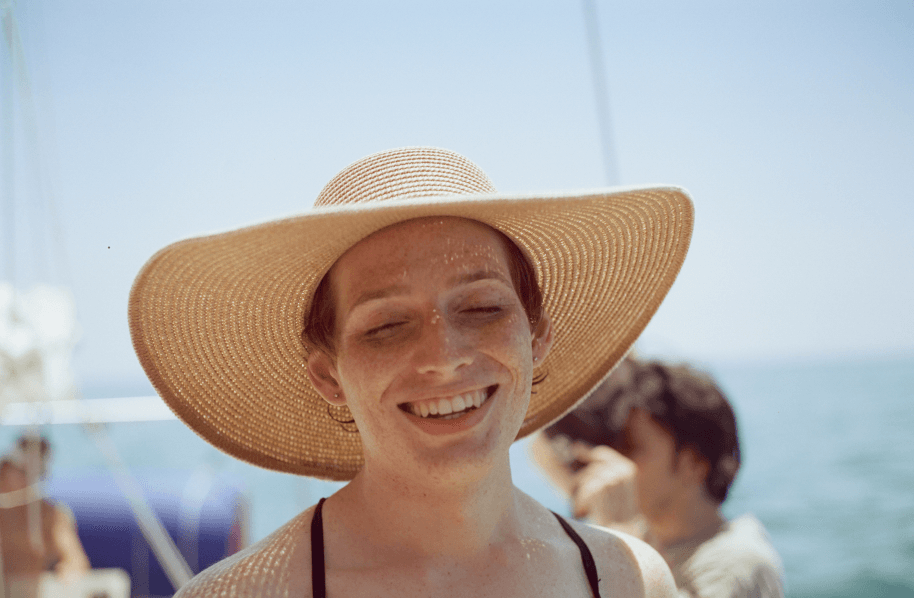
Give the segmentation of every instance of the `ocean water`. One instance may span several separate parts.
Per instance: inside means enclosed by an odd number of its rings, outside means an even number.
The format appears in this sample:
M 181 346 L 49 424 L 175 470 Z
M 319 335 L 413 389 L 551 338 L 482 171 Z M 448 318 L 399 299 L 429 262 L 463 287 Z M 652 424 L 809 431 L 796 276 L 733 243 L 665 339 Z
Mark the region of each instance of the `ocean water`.
M 710 367 L 736 407 L 745 462 L 724 509 L 729 517 L 752 511 L 764 524 L 784 562 L 788 596 L 795 598 L 836 598 L 866 596 L 914 598 L 914 357 L 893 359 Z M 109 432 L 124 461 L 137 472 L 162 471 L 183 472 L 208 468 L 241 483 L 250 502 L 250 539 L 258 540 L 321 497 L 330 494 L 340 485 L 266 471 L 237 461 L 212 448 L 179 422 L 110 424 Z M 52 474 L 71 475 L 105 469 L 104 459 L 79 426 L 50 426 L 45 430 L 56 448 Z M 512 470 L 516 484 L 550 508 L 567 514 L 567 503 L 545 482 L 528 457 L 526 440 L 512 446 Z M 88 398 L 152 394 L 144 382 L 87 386 L 83 392 Z M 0 426 L 0 445 L 7 446 L 21 429 Z

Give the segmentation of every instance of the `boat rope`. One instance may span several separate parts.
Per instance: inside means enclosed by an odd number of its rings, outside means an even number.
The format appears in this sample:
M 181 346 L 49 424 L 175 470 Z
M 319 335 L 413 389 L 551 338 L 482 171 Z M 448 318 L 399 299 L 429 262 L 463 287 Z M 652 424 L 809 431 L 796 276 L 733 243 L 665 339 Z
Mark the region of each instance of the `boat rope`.
M 145 498 L 141 487 L 122 460 L 117 449 L 103 425 L 91 423 L 85 423 L 84 428 L 93 440 L 105 458 L 119 488 L 127 500 L 142 533 L 176 591 L 193 578 L 193 573 L 180 551 L 160 520 L 156 515 Z
M 18 28 L 11 0 L 0 0 L 0 25 L 4 32 L 9 55 L 10 77 L 1 77 L 0 98 L 2 108 L 0 136 L 4 138 L 1 146 L 3 165 L 0 174 L 3 178 L 3 192 L 6 201 L 5 212 L 6 225 L 3 232 L 5 238 L 7 274 L 15 292 L 16 273 L 15 252 L 15 230 L 16 224 L 14 175 L 15 171 L 13 134 L 14 129 L 13 85 L 18 88 L 26 136 L 26 145 L 32 149 L 36 181 L 40 186 L 45 182 L 40 170 L 38 135 L 34 100 Z M 98 447 L 131 509 L 143 535 L 176 591 L 191 579 L 193 573 L 173 540 L 147 501 L 139 484 L 123 461 L 106 428 L 100 425 L 86 422 L 83 426 L 87 434 Z M 63 245 L 62 229 L 51 193 L 42 193 L 47 199 L 48 215 L 54 232 L 53 237 L 56 245 L 62 277 L 66 285 L 72 289 L 72 279 Z M 32 508 L 36 502 L 17 495 L 0 497 L 0 502 L 8 499 L 10 504 L 23 500 Z M 39 235 L 35 242 L 41 242 L 43 235 Z M 81 398 L 77 390 L 76 398 Z
M 619 177 L 617 161 L 614 149 L 612 123 L 609 106 L 609 94 L 602 54 L 602 46 L 599 31 L 599 23 L 595 4 L 595 0 L 582 0 L 582 5 L 588 42 L 589 61 L 591 69 L 595 106 L 600 133 L 605 181 L 608 186 L 618 185 L 620 181 Z
M 43 274 L 51 279 L 52 261 L 58 265 L 57 275 L 65 286 L 72 287 L 64 234 L 56 204 L 55 194 L 44 171 L 35 99 L 19 29 L 11 0 L 0 0 L 0 15 L 9 59 L 6 65 L 10 71 L 8 76 L 1 77 L 0 100 L 2 111 L 0 134 L 3 139 L 0 151 L 3 161 L 2 171 L 4 204 L 4 223 L 5 267 L 7 278 L 14 287 L 19 273 L 16 267 L 16 224 L 20 217 L 16 209 L 15 111 L 14 88 L 18 91 L 19 107 L 22 119 L 23 148 L 28 157 L 27 165 L 31 167 L 30 177 L 34 187 L 35 200 L 29 203 L 32 213 L 23 213 L 31 218 L 32 232 L 29 236 L 32 242 L 32 256 L 34 275 L 39 278 Z M 53 245 L 53 261 L 47 257 L 46 239 Z M 46 230 L 42 223 L 49 225 Z
M 0 492 L 0 509 L 10 509 L 20 507 L 35 502 L 39 501 L 45 497 L 44 486 L 44 482 L 37 482 L 23 488 L 11 491 L 4 492 Z
M 13 101 L 14 89 L 13 74 L 16 70 L 17 56 L 17 46 L 14 42 L 12 33 L 15 23 L 13 19 L 11 0 L 4 0 L 0 6 L 0 26 L 4 31 L 7 42 L 9 60 L 4 60 L 0 74 L 0 157 L 2 157 L 2 168 L 0 172 L 2 178 L 3 216 L 4 223 L 3 232 L 5 249 L 4 264 L 5 275 L 15 287 L 16 274 L 15 246 L 16 234 L 15 175 L 15 149 L 14 108 Z

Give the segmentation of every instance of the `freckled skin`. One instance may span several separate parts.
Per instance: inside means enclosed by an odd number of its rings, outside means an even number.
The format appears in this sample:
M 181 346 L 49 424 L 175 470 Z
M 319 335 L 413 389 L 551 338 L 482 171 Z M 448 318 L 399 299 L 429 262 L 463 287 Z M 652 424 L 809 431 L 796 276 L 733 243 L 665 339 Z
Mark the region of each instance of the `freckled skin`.
M 544 360 L 553 340 L 548 314 L 532 329 L 511 281 L 507 256 L 500 237 L 483 224 L 458 218 L 431 218 L 408 221 L 379 231 L 351 248 L 331 269 L 330 282 L 336 312 L 334 356 L 315 349 L 308 358 L 309 376 L 326 401 L 350 407 L 364 446 L 365 465 L 353 480 L 326 500 L 322 509 L 327 596 L 336 597 L 567 598 L 591 596 L 578 549 L 548 510 L 512 485 L 508 451 L 520 428 L 530 399 L 533 359 Z M 592 551 L 601 577 L 600 590 L 603 597 L 673 597 L 672 577 L 658 555 L 639 541 L 572 522 Z M 310 524 L 301 524 L 290 539 L 264 539 L 270 555 L 282 553 L 289 560 L 288 577 L 273 574 L 250 596 L 311 596 Z M 428 423 L 400 407 L 403 403 L 457 395 L 482 389 L 492 393 L 482 407 L 457 418 L 432 424 L 437 433 L 429 433 Z M 183 598 L 212 595 L 206 576 L 178 594 Z M 310 522 L 314 507 L 301 514 L 300 522 Z M 220 571 L 209 578 L 218 584 Z M 243 568 L 244 554 L 235 561 Z
M 366 468 L 382 466 L 400 475 L 416 466 L 415 475 L 448 475 L 456 457 L 486 468 L 513 443 L 529 402 L 532 373 L 532 332 L 522 306 L 512 287 L 507 257 L 500 238 L 488 227 L 461 219 L 423 219 L 387 228 L 351 248 L 330 271 L 336 310 L 337 352 L 334 371 L 365 445 Z M 433 438 L 416 433 L 397 406 L 403 402 L 491 386 L 498 387 L 486 424 L 470 434 L 452 438 Z M 381 289 L 394 289 L 386 295 L 359 303 L 360 299 Z M 477 274 L 488 277 L 455 285 L 466 274 Z

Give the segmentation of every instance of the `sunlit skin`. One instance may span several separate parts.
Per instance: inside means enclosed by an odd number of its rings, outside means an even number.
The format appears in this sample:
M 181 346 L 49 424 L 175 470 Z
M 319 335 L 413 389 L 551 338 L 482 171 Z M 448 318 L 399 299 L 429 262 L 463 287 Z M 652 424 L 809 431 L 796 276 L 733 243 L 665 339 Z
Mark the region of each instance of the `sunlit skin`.
M 438 218 L 413 221 L 389 228 L 352 247 L 331 270 L 332 294 L 336 306 L 335 355 L 331 364 L 317 363 L 332 378 L 333 392 L 324 396 L 333 403 L 347 404 L 357 422 L 365 450 L 367 473 L 383 466 L 389 473 L 439 483 L 438 477 L 456 475 L 466 480 L 468 468 L 482 468 L 479 473 L 498 467 L 507 472 L 507 451 L 521 425 L 530 397 L 534 350 L 544 358 L 551 341 L 548 320 L 533 330 L 511 282 L 509 264 L 501 239 L 490 229 L 470 221 Z M 423 419 L 404 410 L 404 403 L 465 394 L 476 390 L 489 396 L 482 408 L 456 420 Z
M 14 466 L 8 463 L 4 463 L 0 468 L 0 492 L 13 492 L 21 490 L 28 486 L 28 481 L 26 473 L 22 468 Z
M 90 569 L 90 565 L 77 534 L 72 516 L 66 510 L 39 498 L 33 503 L 0 510 L 0 533 L 3 539 L 2 545 L 3 571 L 11 579 L 34 579 L 51 565 L 61 580 L 70 583 Z M 28 475 L 24 469 L 5 460 L 0 465 L 0 492 L 15 493 L 24 489 L 30 485 Z M 19 501 L 25 496 L 13 494 Z
M 326 501 L 323 514 L 328 596 L 590 596 L 578 550 L 547 510 L 512 485 L 508 454 L 529 405 L 533 366 L 546 358 L 553 339 L 549 317 L 532 326 L 511 282 L 509 264 L 502 240 L 493 230 L 477 222 L 455 218 L 425 218 L 394 225 L 357 243 L 335 263 L 329 275 L 335 311 L 333 351 L 312 350 L 307 365 L 315 388 L 328 402 L 349 407 L 363 441 L 365 465 L 355 478 Z M 600 585 L 607 596 L 673 595 L 672 581 L 659 556 L 642 546 L 575 523 L 595 554 L 599 568 L 614 571 Z M 481 392 L 487 398 L 481 406 L 450 420 L 415 416 L 413 407 L 431 400 Z M 310 596 L 310 541 L 305 528 L 289 583 L 290 594 Z

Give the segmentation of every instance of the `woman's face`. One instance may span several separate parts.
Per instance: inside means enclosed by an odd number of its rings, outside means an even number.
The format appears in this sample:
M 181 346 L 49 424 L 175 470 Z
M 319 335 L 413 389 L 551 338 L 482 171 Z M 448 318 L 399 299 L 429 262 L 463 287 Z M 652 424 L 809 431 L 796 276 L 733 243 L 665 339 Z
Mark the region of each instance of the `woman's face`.
M 380 460 L 395 468 L 418 462 L 428 468 L 490 462 L 495 454 L 504 458 L 522 423 L 529 403 L 534 356 L 542 360 L 548 351 L 552 333 L 546 317 L 533 330 L 513 286 L 503 241 L 492 229 L 474 221 L 456 218 L 424 218 L 401 223 L 379 231 L 353 247 L 337 261 L 330 273 L 331 293 L 335 308 L 335 357 L 316 350 L 309 360 L 309 370 L 318 390 L 331 403 L 347 404 L 361 433 L 367 467 Z

